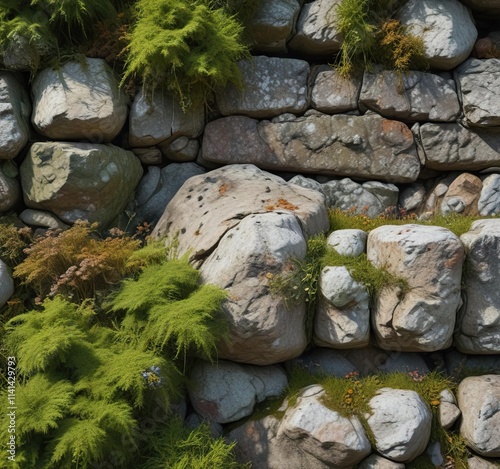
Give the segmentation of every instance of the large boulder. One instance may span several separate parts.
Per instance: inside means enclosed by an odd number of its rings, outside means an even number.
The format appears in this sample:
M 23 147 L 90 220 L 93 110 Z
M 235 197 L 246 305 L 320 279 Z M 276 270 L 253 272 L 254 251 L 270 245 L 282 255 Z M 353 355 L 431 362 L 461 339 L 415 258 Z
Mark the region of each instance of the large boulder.
M 327 241 L 328 246 L 332 247 L 338 254 L 345 256 L 358 256 L 364 253 L 366 250 L 367 233 L 365 231 L 358 229 L 343 229 L 339 230 L 335 230 L 328 236 Z
M 473 126 L 488 127 L 500 127 L 500 59 L 487 59 L 489 60 L 469 59 L 455 70 L 456 79 L 459 86 L 464 115 L 469 125 Z
M 408 0 L 398 12 L 397 18 L 408 28 L 408 32 L 422 39 L 424 43 L 426 57 L 430 67 L 445 70 L 451 70 L 464 61 L 471 52 L 478 34 L 471 14 L 467 8 L 457 0 Z
M 296 404 L 288 408 L 280 425 L 279 432 L 284 434 L 296 444 L 299 449 L 312 455 L 319 460 L 334 468 L 348 468 L 360 462 L 371 452 L 371 447 L 361 423 L 357 417 L 344 417 L 340 413 L 325 406 L 321 399 L 325 397 L 325 391 L 321 386 L 315 385 L 304 389 L 298 397 Z
M 302 54 L 313 55 L 330 55 L 339 51 L 342 43 L 342 37 L 336 25 L 336 9 L 342 0 L 314 0 L 303 6 L 296 27 L 297 31 L 295 35 L 289 43 L 290 48 Z
M 38 73 L 33 81 L 32 92 L 34 97 L 32 121 L 37 131 L 44 136 L 58 140 L 86 140 L 98 143 L 103 143 L 112 141 L 122 129 L 127 116 L 127 101 L 124 93 L 119 87 L 113 71 L 103 59 L 93 58 L 86 58 L 84 63 L 74 61 L 66 63 L 56 70 L 47 68 Z
M 0 161 L 0 212 L 5 212 L 12 209 L 19 202 L 21 194 L 20 185 L 17 178 L 18 174 L 18 169 L 15 163 L 9 159 L 5 161 Z
M 17 156 L 27 143 L 29 136 L 29 118 L 31 111 L 31 106 L 28 94 L 19 78 L 9 72 L 0 72 L 0 104 L 1 108 L 0 119 L 0 159 L 11 159 Z
M 491 216 L 500 214 L 500 174 L 494 173 L 484 178 L 481 193 L 478 202 L 478 211 L 481 216 Z
M 425 167 L 441 171 L 460 170 L 472 171 L 485 169 L 493 166 L 500 166 L 500 133 L 481 129 L 470 130 L 457 123 L 427 123 L 419 127 L 420 140 L 425 156 Z
M 73 223 L 79 219 L 100 223 L 102 227 L 106 227 L 124 208 L 142 175 L 142 168 L 139 160 L 133 153 L 112 145 L 81 143 L 49 142 L 37 142 L 32 145 L 20 168 L 23 193 L 26 205 L 31 208 L 49 210 L 66 223 Z
M 284 391 L 287 385 L 287 378 L 283 369 L 278 366 L 259 367 L 255 366 L 238 364 L 227 361 L 220 360 L 215 364 L 201 361 L 197 362 L 189 374 L 188 389 L 191 403 L 198 414 L 205 418 L 218 423 L 227 423 L 236 421 L 251 414 L 256 404 L 268 398 L 276 398 Z
M 467 259 L 467 268 L 464 274 L 465 289 L 464 304 L 459 313 L 457 332 L 455 338 L 456 344 L 460 351 L 471 354 L 494 353 L 500 353 L 500 291 L 498 287 L 498 279 L 500 275 L 500 219 L 489 219 L 474 221 L 469 232 L 461 236 L 461 240 L 465 247 Z
M 438 121 L 451 122 L 456 120 L 460 113 L 460 107 L 456 91 L 452 85 L 445 79 L 435 74 L 413 71 L 404 74 L 388 70 L 384 70 L 377 72 L 365 72 L 359 101 L 360 109 L 369 109 L 378 113 L 387 118 L 411 121 Z
M 147 147 L 159 144 L 163 142 L 171 142 L 180 137 L 196 138 L 202 133 L 205 121 L 204 107 L 200 105 L 194 105 L 188 109 L 183 110 L 178 100 L 173 94 L 158 88 L 151 96 L 141 90 L 135 97 L 130 110 L 129 127 L 129 142 L 132 147 Z
M 260 2 L 255 13 L 251 16 L 246 25 L 246 31 L 252 43 L 254 49 L 264 52 L 270 52 L 274 53 L 285 52 L 287 48 L 286 44 L 294 29 L 296 20 L 300 11 L 300 3 L 296 0 L 268 0 L 264 2 Z
M 11 298 L 14 293 L 14 282 L 9 268 L 0 258 L 0 308 L 4 306 L 7 301 Z
M 462 413 L 462 417 L 460 428 L 460 433 L 468 446 L 481 456 L 496 458 L 500 457 L 500 375 L 484 375 L 482 376 L 468 377 L 461 382 L 458 389 L 457 397 L 459 407 Z
M 314 321 L 314 341 L 317 345 L 338 348 L 356 348 L 365 346 L 369 344 L 370 322 L 369 297 L 366 286 L 354 280 L 346 267 L 335 267 L 327 266 L 321 271 L 319 283 L 319 298 Z
M 368 259 L 377 267 L 386 268 L 388 272 L 407 281 L 408 285 L 407 292 L 396 286 L 385 286 L 375 298 L 372 310 L 372 325 L 377 344 L 384 349 L 403 351 L 434 351 L 446 348 L 451 345 L 457 309 L 460 305 L 460 295 L 462 266 L 464 258 L 464 248 L 458 237 L 445 228 L 419 225 L 385 225 L 371 231 L 368 237 L 367 250 Z
M 366 420 L 374 436 L 376 450 L 383 456 L 397 462 L 409 462 L 425 451 L 429 441 L 431 430 L 432 414 L 424 401 L 415 391 L 386 388 L 382 388 L 370 401 L 371 415 Z
M 315 113 L 292 120 L 270 122 L 257 120 L 242 116 L 232 116 L 210 122 L 205 129 L 202 150 L 203 158 L 208 161 L 221 164 L 244 163 L 252 163 L 264 169 L 297 172 L 314 173 L 371 179 L 380 179 L 386 182 L 413 182 L 417 178 L 420 171 L 420 163 L 416 150 L 413 134 L 407 126 L 399 122 L 385 119 L 373 113 L 365 116 L 331 115 Z
M 276 116 L 285 113 L 302 113 L 308 108 L 308 86 L 309 64 L 304 60 L 262 56 L 258 56 L 250 60 L 241 60 L 239 64 L 243 79 L 243 88 L 239 89 L 233 85 L 228 86 L 225 90 L 218 93 L 216 98 L 219 109 L 223 115 L 240 114 L 257 118 L 266 118 Z

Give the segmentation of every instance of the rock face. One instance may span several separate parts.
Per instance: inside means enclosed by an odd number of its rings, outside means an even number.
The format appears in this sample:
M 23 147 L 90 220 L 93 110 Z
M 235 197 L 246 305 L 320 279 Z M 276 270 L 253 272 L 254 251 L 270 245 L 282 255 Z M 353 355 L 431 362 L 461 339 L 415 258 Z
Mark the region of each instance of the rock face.
M 329 55 L 339 51 L 342 43 L 342 39 L 340 34 L 335 25 L 336 21 L 336 9 L 341 0 L 316 0 L 303 6 L 296 26 L 297 32 L 290 42 L 289 45 L 292 49 L 304 54 L 315 55 Z
M 23 86 L 13 74 L 9 72 L 0 72 L 0 159 L 11 159 L 17 156 L 27 143 L 29 136 L 29 127 L 28 123 L 31 110 L 31 104 L 27 93 Z
M 184 113 L 177 99 L 173 97 L 171 93 L 158 89 L 150 97 L 141 92 L 136 95 L 130 111 L 129 138 L 130 145 L 134 147 L 146 147 L 159 144 L 165 141 L 170 142 L 182 136 L 190 138 L 196 137 L 202 133 L 205 119 L 203 106 L 194 106 Z
M 82 143 L 39 142 L 33 144 L 26 158 L 21 165 L 21 178 L 26 206 L 32 208 L 50 210 L 66 223 L 73 223 L 79 219 L 100 223 L 105 228 L 124 208 L 132 192 L 142 176 L 142 168 L 138 159 L 134 154 L 112 145 L 106 145 Z
M 456 91 L 444 78 L 433 74 L 414 71 L 400 75 L 394 71 L 383 70 L 377 73 L 365 72 L 359 101 L 360 109 L 369 109 L 378 113 L 387 118 L 411 121 L 439 121 L 450 122 L 456 120 L 460 113 L 460 108 Z
M 259 367 L 247 365 L 241 365 L 227 361 L 219 360 L 216 365 L 200 361 L 195 365 L 190 374 L 190 382 L 188 390 L 192 405 L 198 414 L 205 418 L 218 423 L 227 423 L 235 421 L 252 414 L 255 404 L 269 398 L 278 397 L 285 389 L 287 385 L 286 373 L 278 366 Z
M 41 71 L 35 78 L 32 88 L 32 92 L 34 96 L 32 122 L 39 133 L 47 137 L 58 140 L 74 140 L 81 139 L 99 143 L 111 142 L 124 125 L 127 115 L 127 104 L 125 96 L 119 88 L 113 72 L 103 59 L 87 58 L 84 65 L 78 62 L 69 62 L 63 65 L 57 70 L 48 68 Z
M 354 280 L 348 270 L 344 267 L 324 267 L 321 273 L 319 284 L 320 288 L 320 294 L 314 322 L 314 340 L 316 345 L 337 348 L 354 348 L 368 345 L 370 329 L 369 324 L 370 313 L 369 308 L 369 295 L 366 287 Z
M 217 102 L 219 109 L 223 115 L 240 114 L 257 118 L 266 118 L 289 112 L 294 113 L 303 113 L 308 107 L 308 86 L 309 64 L 304 60 L 259 56 L 252 59 L 238 62 L 243 78 L 243 89 L 238 89 L 231 85 L 223 91 L 217 94 Z
M 460 213 L 464 215 L 477 215 L 477 203 L 481 193 L 482 187 L 482 182 L 478 177 L 468 173 L 462 173 L 451 183 L 441 203 L 441 213 L 444 215 L 448 215 L 451 213 Z
M 327 175 L 352 176 L 367 179 L 381 179 L 387 182 L 413 182 L 421 171 L 412 132 L 402 123 L 385 119 L 375 114 L 360 116 L 336 115 L 331 116 L 318 113 L 290 121 L 278 122 L 258 121 L 244 116 L 232 116 L 213 121 L 206 126 L 202 148 L 202 155 L 205 160 L 221 164 L 242 163 L 253 163 L 264 169 L 299 172 L 314 172 Z
M 407 462 L 412 460 L 424 451 L 430 438 L 432 415 L 426 404 L 416 392 L 408 390 L 399 390 L 387 388 L 383 388 L 369 402 L 372 412 L 367 421 L 375 439 L 376 450 L 383 456 L 397 462 Z
M 500 375 L 482 375 L 484 376 L 470 377 L 465 379 L 460 383 L 457 396 L 459 406 L 462 412 L 463 417 L 461 422 L 460 431 L 461 436 L 465 439 L 467 445 L 477 453 L 482 456 L 495 458 L 500 456 Z
M 346 256 L 358 256 L 365 252 L 366 248 L 367 234 L 365 231 L 357 229 L 345 229 L 341 230 L 334 230 L 329 236 L 326 243 L 341 255 Z
M 358 463 L 370 453 L 371 447 L 361 423 L 357 417 L 345 418 L 337 412 L 326 407 L 321 400 L 325 393 L 321 386 L 309 386 L 300 394 L 295 405 L 287 410 L 280 425 L 279 432 L 283 433 L 297 445 L 299 449 L 312 455 L 330 467 L 350 467 Z
M 491 174 L 484 179 L 483 181 L 481 193 L 478 202 L 478 211 L 481 216 L 488 216 L 500 214 L 500 174 Z
M 490 59 L 486 60 L 470 59 L 456 69 L 455 74 L 460 90 L 464 114 L 469 125 L 484 127 L 500 127 L 500 59 Z
M 301 356 L 289 362 L 288 362 L 292 367 L 297 366 L 307 371 L 312 374 L 325 374 L 342 378 L 353 372 L 358 372 L 357 368 L 347 359 L 339 351 L 328 348 L 319 347 L 315 347 L 301 355 Z
M 357 109 L 362 80 L 359 76 L 344 78 L 335 70 L 328 66 L 320 66 L 313 85 L 311 96 L 311 103 L 313 107 L 319 111 L 332 114 L 353 111 Z
M 471 15 L 467 8 L 457 0 L 409 0 L 401 9 L 398 14 L 398 19 L 408 28 L 410 33 L 423 39 L 425 48 L 425 53 L 430 67 L 445 70 L 450 70 L 464 61 L 469 55 L 473 48 L 477 36 L 477 32 Z
M 296 0 L 269 0 L 260 3 L 255 13 L 249 21 L 246 30 L 250 38 L 254 45 L 254 49 L 265 52 L 286 52 L 286 42 L 293 32 L 296 20 L 300 11 L 300 3 Z
M 463 3 L 471 8 L 475 12 L 479 13 L 490 19 L 493 17 L 500 18 L 500 0 L 462 0 Z
M 398 463 L 394 462 L 374 453 L 369 456 L 369 457 L 362 461 L 358 468 L 359 469 L 404 469 L 405 465 L 402 463 Z
M 367 251 L 368 259 L 377 267 L 385 267 L 392 274 L 407 280 L 409 289 L 402 293 L 398 287 L 390 286 L 384 287 L 375 299 L 372 311 L 372 324 L 376 341 L 381 348 L 403 351 L 433 351 L 445 348 L 451 345 L 456 313 L 460 303 L 460 292 L 462 265 L 464 258 L 464 249 L 460 241 L 455 235 L 445 228 L 417 225 L 409 225 L 395 226 L 387 225 L 372 230 L 368 236 Z
M 500 165 L 500 134 L 480 129 L 474 131 L 467 129 L 459 124 L 441 124 L 427 123 L 419 127 L 420 138 L 425 157 L 425 167 L 441 171 L 460 170 L 479 170 Z
M 247 216 L 236 227 L 229 229 L 219 243 L 217 247 L 200 268 L 202 280 L 206 283 L 215 284 L 228 291 L 228 299 L 224 304 L 223 309 L 230 326 L 229 340 L 218 347 L 218 356 L 241 362 L 262 365 L 276 363 L 298 356 L 303 352 L 307 344 L 305 328 L 305 302 L 298 302 L 288 305 L 282 295 L 270 295 L 269 290 L 270 278 L 291 268 L 292 259 L 305 259 L 306 245 L 298 219 L 292 214 L 267 213 Z
M 14 293 L 14 282 L 10 270 L 6 264 L 0 259 L 0 308 L 4 306 L 7 301 L 11 298 Z
M 488 353 L 500 353 L 500 292 L 498 288 L 498 277 L 500 273 L 500 220 L 496 219 L 480 220 L 473 223 L 469 232 L 461 236 L 461 240 L 465 246 L 467 258 L 467 268 L 464 275 L 465 286 L 465 301 L 458 317 L 458 328 L 455 339 L 458 349 L 465 353 L 479 354 Z
M 5 212 L 15 207 L 21 196 L 20 186 L 17 178 L 18 174 L 18 170 L 16 164 L 10 160 L 5 161 L 0 161 L 0 212 Z

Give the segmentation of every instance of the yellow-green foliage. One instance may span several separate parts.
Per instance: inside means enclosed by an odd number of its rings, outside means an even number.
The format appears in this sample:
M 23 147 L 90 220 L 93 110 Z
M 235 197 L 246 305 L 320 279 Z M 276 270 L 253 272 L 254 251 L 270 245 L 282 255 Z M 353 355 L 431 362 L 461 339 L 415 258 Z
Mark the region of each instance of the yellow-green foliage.
M 212 9 L 204 1 L 186 0 L 139 0 L 136 5 L 137 11 L 137 20 L 129 37 L 128 54 L 123 82 L 128 78 L 140 79 L 145 87 L 150 90 L 160 86 L 165 87 L 178 95 L 184 108 L 195 102 L 204 102 L 213 90 L 223 87 L 229 83 L 241 84 L 241 75 L 236 61 L 248 55 L 248 49 L 242 42 L 243 26 L 222 8 Z
M 20 228 L 15 225 L 9 218 L 5 217 L 1 219 L 0 226 L 0 258 L 12 268 L 19 264 L 25 258 L 24 251 L 33 240 L 32 235 L 32 230 L 26 227 Z

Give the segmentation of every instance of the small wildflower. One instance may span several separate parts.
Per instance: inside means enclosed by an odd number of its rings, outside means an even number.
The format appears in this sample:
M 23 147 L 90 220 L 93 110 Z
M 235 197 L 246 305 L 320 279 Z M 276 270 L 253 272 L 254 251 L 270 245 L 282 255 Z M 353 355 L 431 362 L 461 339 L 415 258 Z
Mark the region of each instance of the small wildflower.
M 163 383 L 163 379 L 160 375 L 160 367 L 152 365 L 148 370 L 141 372 L 143 378 L 148 387 L 152 388 L 161 386 Z
M 350 388 L 348 389 L 347 390 L 347 394 L 352 395 L 354 391 L 352 391 L 354 390 Z

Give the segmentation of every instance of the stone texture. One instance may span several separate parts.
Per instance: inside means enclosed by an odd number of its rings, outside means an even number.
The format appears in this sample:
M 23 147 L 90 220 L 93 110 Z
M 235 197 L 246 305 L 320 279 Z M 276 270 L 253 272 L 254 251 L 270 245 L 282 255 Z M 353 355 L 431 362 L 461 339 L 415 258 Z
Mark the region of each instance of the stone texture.
M 4 161 L 0 161 L 0 212 L 5 212 L 14 208 L 21 198 L 21 194 L 20 185 L 17 178 L 18 174 L 18 169 L 15 163 L 11 160 L 6 160 Z
M 138 159 L 133 153 L 112 145 L 81 143 L 47 142 L 39 142 L 32 145 L 28 154 L 21 166 L 21 179 L 25 204 L 31 208 L 51 211 L 66 223 L 73 223 L 79 219 L 100 223 L 105 228 L 124 208 L 129 198 L 142 175 L 142 168 Z
M 237 226 L 228 230 L 219 242 L 216 248 L 200 267 L 201 277 L 204 283 L 214 284 L 228 291 L 228 299 L 223 306 L 223 312 L 229 324 L 229 339 L 218 346 L 218 357 L 240 362 L 263 365 L 276 363 L 299 356 L 304 351 L 307 344 L 305 325 L 306 306 L 304 301 L 299 301 L 288 304 L 283 296 L 269 294 L 269 283 L 273 276 L 293 268 L 292 259 L 304 260 L 306 252 L 306 243 L 297 219 L 293 213 L 281 213 L 273 212 L 246 216 Z
M 361 184 L 353 181 L 347 177 L 341 180 L 335 180 L 329 181 L 323 184 L 323 189 L 326 195 L 328 207 L 337 208 L 343 211 L 359 214 L 364 214 L 371 218 L 375 218 L 382 213 L 388 208 L 397 205 L 399 190 L 394 184 L 387 184 L 376 181 L 369 181 Z
M 104 60 L 96 58 L 85 58 L 85 64 L 78 62 L 67 62 L 57 70 L 46 68 L 37 74 L 32 84 L 33 104 L 33 110 L 32 121 L 37 131 L 44 136 L 58 140 L 87 140 L 92 142 L 101 143 L 109 142 L 115 138 L 124 125 L 127 115 L 127 102 L 123 91 L 119 89 L 114 73 Z
M 219 359 L 216 364 L 200 361 L 196 363 L 189 375 L 188 390 L 191 402 L 196 412 L 203 417 L 220 424 L 236 421 L 251 414 L 256 404 L 268 398 L 278 397 L 285 389 L 287 385 L 286 373 L 278 366 L 259 367 L 247 365 L 242 365 Z
M 358 256 L 364 253 L 366 250 L 367 233 L 365 231 L 358 229 L 343 229 L 334 231 L 327 237 L 327 244 L 333 248 L 338 254 L 345 256 Z
M 161 152 L 158 148 L 152 147 L 148 147 L 144 148 L 132 148 L 131 151 L 141 160 L 142 164 L 147 165 L 160 165 L 162 162 L 162 156 Z
M 399 351 L 436 351 L 450 346 L 455 323 L 456 312 L 460 304 L 460 294 L 462 267 L 464 256 L 464 249 L 459 239 L 447 229 L 434 226 L 412 225 L 391 226 L 385 225 L 371 231 L 368 237 L 367 250 L 368 259 L 377 267 L 384 267 L 393 275 L 406 279 L 409 289 L 405 293 L 395 286 L 384 287 L 376 297 L 372 309 L 372 325 L 377 344 L 382 348 Z
M 442 399 L 439 408 L 438 413 L 438 417 L 440 425 L 445 429 L 450 429 L 461 415 L 460 409 L 454 403 L 444 402 Z
M 461 0 L 464 4 L 468 6 L 473 10 L 474 14 L 479 14 L 490 20 L 493 18 L 500 18 L 500 0 Z
M 330 55 L 339 51 L 342 43 L 341 35 L 336 26 L 336 9 L 341 0 L 315 0 L 310 3 L 305 4 L 302 8 L 296 27 L 297 32 L 289 43 L 290 48 L 302 54 L 313 55 Z
M 295 405 L 287 409 L 280 426 L 279 433 L 283 432 L 289 438 L 303 451 L 310 454 L 331 467 L 351 467 L 366 457 L 371 451 L 371 447 L 361 423 L 357 417 L 345 418 L 337 412 L 326 407 L 321 401 L 325 393 L 322 387 L 316 385 L 305 388 L 298 397 Z
M 405 465 L 403 463 L 399 463 L 392 461 L 374 453 L 372 453 L 369 457 L 362 461 L 358 467 L 358 469 L 404 469 Z
M 54 43 L 41 35 L 32 35 L 29 39 L 22 35 L 15 33 L 11 33 L 7 43 L 1 52 L 3 65 L 8 70 L 28 72 L 38 69 L 43 58 L 56 53 Z M 45 14 L 40 9 L 37 11 L 38 21 L 43 21 L 43 15 L 48 20 Z
M 424 185 L 420 183 L 416 182 L 411 184 L 404 187 L 400 192 L 398 204 L 403 209 L 407 211 L 411 211 L 418 210 L 421 206 L 425 200 L 426 190 Z
M 178 162 L 186 162 L 195 161 L 198 155 L 200 149 L 200 145 L 198 139 L 181 136 L 170 142 L 169 141 L 159 144 L 159 148 L 168 160 Z
M 500 174 L 491 174 L 483 180 L 481 193 L 478 202 L 478 211 L 481 216 L 491 216 L 500 214 Z
M 358 98 L 360 93 L 362 81 L 361 77 L 355 76 L 347 78 L 343 78 L 338 71 L 327 65 L 323 65 L 318 68 L 316 77 L 312 88 L 311 99 L 312 106 L 319 111 L 332 114 L 353 111 L 358 109 Z
M 297 175 L 293 177 L 288 181 L 291 184 L 295 184 L 305 188 L 311 189 L 319 192 L 325 196 L 325 192 L 321 183 L 320 183 L 314 179 L 302 176 L 303 175 Z
M 389 356 L 388 352 L 377 348 L 371 345 L 358 349 L 351 349 L 341 350 L 340 353 L 355 366 L 361 376 L 366 376 L 379 373 L 379 367 L 385 363 Z
M 239 89 L 232 85 L 217 94 L 216 98 L 220 112 L 224 115 L 240 114 L 257 118 L 266 118 L 276 116 L 285 113 L 302 113 L 308 108 L 308 86 L 309 64 L 304 60 L 261 56 L 257 56 L 250 60 L 243 60 L 238 63 L 241 70 L 243 79 L 243 89 Z
M 492 166 L 500 166 L 500 133 L 491 132 L 482 129 L 470 130 L 458 124 L 447 123 L 443 124 L 426 123 L 420 127 L 420 137 L 422 146 L 425 153 L 425 167 L 441 171 L 460 170 L 471 171 L 485 169 Z
M 327 266 L 321 271 L 319 283 L 319 299 L 314 320 L 314 341 L 316 345 L 337 348 L 354 348 L 366 346 L 369 342 L 370 326 L 369 296 L 366 286 L 354 280 L 346 267 L 333 267 Z
M 450 186 L 459 175 L 459 172 L 452 172 L 443 177 L 439 177 L 434 180 L 427 183 L 428 191 L 425 196 L 425 203 L 421 206 L 420 210 L 422 213 L 421 218 L 425 219 L 428 215 L 431 216 L 440 213 L 442 202 Z
M 66 229 L 70 227 L 61 221 L 52 213 L 40 210 L 26 209 L 20 213 L 19 217 L 23 223 L 28 225 L 40 227 L 50 229 Z
M 462 417 L 460 428 L 460 433 L 467 445 L 474 451 L 481 456 L 490 457 L 500 457 L 500 375 L 482 375 L 484 376 L 469 377 L 463 380 L 459 386 L 457 396 L 459 408 L 462 412 Z
M 409 352 L 410 353 L 400 352 L 391 352 L 386 361 L 378 367 L 379 371 L 383 373 L 401 372 L 406 373 L 413 373 L 417 372 L 419 376 L 423 376 L 429 373 L 429 368 L 420 354 Z
M 495 464 L 495 462 L 490 462 L 476 456 L 474 456 L 468 459 L 468 468 L 471 469 L 498 469 L 498 464 Z
M 28 94 L 25 89 L 19 78 L 21 78 L 9 72 L 0 72 L 0 159 L 11 159 L 17 156 L 27 143 L 29 136 L 29 118 L 31 111 L 31 106 Z
M 152 235 L 157 237 L 178 234 L 180 255 L 190 250 L 192 260 L 204 257 L 213 250 L 226 231 L 237 225 L 246 216 L 254 213 L 283 212 L 292 212 L 298 219 L 307 236 L 321 233 L 329 229 L 323 194 L 292 184 L 288 184 L 281 178 L 261 170 L 253 165 L 231 165 L 215 170 L 203 175 L 193 177 L 177 193 L 165 211 Z
M 500 374 L 500 362 L 497 355 L 476 355 L 464 354 L 455 349 L 452 349 L 445 354 L 445 360 L 447 373 L 451 375 L 459 375 L 464 369 L 474 369 L 481 372 L 483 374 Z
M 364 179 L 380 179 L 386 182 L 412 182 L 418 177 L 420 166 L 412 133 L 408 127 L 399 122 L 385 119 L 375 114 L 360 116 L 336 115 L 331 116 L 318 113 L 290 121 L 278 122 L 258 121 L 247 117 L 239 116 L 227 117 L 210 122 L 205 129 L 202 148 L 202 155 L 205 160 L 220 164 L 251 163 L 264 169 L 308 173 L 320 173 L 324 175 L 351 176 Z
M 342 378 L 353 372 L 358 372 L 357 368 L 347 359 L 339 351 L 328 348 L 319 347 L 315 347 L 287 363 L 292 368 L 296 366 L 300 367 L 313 374 L 325 374 Z
M 149 147 L 166 141 L 170 142 L 180 137 L 195 138 L 202 133 L 205 121 L 204 109 L 202 105 L 194 106 L 184 113 L 178 101 L 171 93 L 157 89 L 150 98 L 141 91 L 136 95 L 130 110 L 129 125 L 129 142 L 132 147 Z
M 460 89 L 463 111 L 468 124 L 472 126 L 489 127 L 500 127 L 500 59 L 487 59 L 489 60 L 469 59 L 455 70 L 456 80 Z
M 274 53 L 287 51 L 286 42 L 292 34 L 294 29 L 296 20 L 300 11 L 300 3 L 296 0 L 268 0 L 259 4 L 256 11 L 249 20 L 246 26 L 246 31 L 250 40 L 253 44 L 253 49 L 264 52 L 270 52 Z
M 477 203 L 481 193 L 482 183 L 479 177 L 468 173 L 462 173 L 451 183 L 441 203 L 441 213 L 446 216 L 452 213 L 459 213 L 465 216 L 470 215 L 477 215 Z
M 410 33 L 423 39 L 426 57 L 430 67 L 445 70 L 451 70 L 464 61 L 472 51 L 477 35 L 472 16 L 467 8 L 457 0 L 408 0 L 399 11 L 397 17 L 408 29 Z
M 205 169 L 194 163 L 173 163 L 161 168 L 154 166 L 150 166 L 138 185 L 136 194 L 137 216 L 151 224 L 157 223 L 165 210 L 165 208 L 185 182 L 191 177 L 205 173 Z
M 459 350 L 465 353 L 477 354 L 488 353 L 500 353 L 500 291 L 498 287 L 498 279 L 500 275 L 500 219 L 490 219 L 474 221 L 469 232 L 461 236 L 461 240 L 465 247 L 467 259 L 467 268 L 464 275 L 465 289 L 464 304 L 458 315 L 458 326 L 455 338 L 456 344 Z
M 11 298 L 14 293 L 14 283 L 9 267 L 0 259 L 0 308 L 4 306 L 9 299 Z
M 460 113 L 460 108 L 457 93 L 448 81 L 438 75 L 415 71 L 411 71 L 402 75 L 390 70 L 383 70 L 373 73 L 365 72 L 359 102 L 360 110 L 369 109 L 378 113 L 387 118 L 402 120 L 413 122 L 418 121 L 436 121 L 451 122 L 456 120 Z
M 422 453 L 425 449 L 430 438 L 432 415 L 422 398 L 415 391 L 386 388 L 382 388 L 375 397 L 370 400 L 371 414 L 367 420 L 369 426 L 374 436 L 376 449 L 381 455 L 397 462 L 405 462 L 410 461 Z

